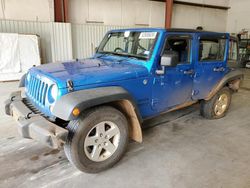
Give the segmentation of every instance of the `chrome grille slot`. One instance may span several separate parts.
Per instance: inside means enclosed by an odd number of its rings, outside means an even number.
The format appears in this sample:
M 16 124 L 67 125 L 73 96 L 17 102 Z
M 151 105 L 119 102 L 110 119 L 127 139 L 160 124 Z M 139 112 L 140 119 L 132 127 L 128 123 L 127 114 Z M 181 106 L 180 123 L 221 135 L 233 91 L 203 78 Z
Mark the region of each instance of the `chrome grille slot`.
M 32 75 L 30 82 L 29 87 L 30 85 L 29 93 L 30 91 L 31 97 L 33 93 L 34 84 L 34 80 L 35 81 L 33 76 Z
M 40 99 L 41 86 L 41 80 L 39 80 L 38 83 L 37 92 L 36 99 L 39 103 L 40 102 L 39 97 Z
M 48 85 L 49 84 L 45 84 L 45 88 L 43 94 L 43 102 L 42 100 L 43 105 L 45 105 L 46 93 L 47 93 Z
M 34 97 L 34 98 L 37 102 L 37 96 L 39 92 L 38 93 L 39 87 L 39 80 L 38 79 L 34 80 L 36 81 L 35 84 Z
M 43 82 L 42 81 L 41 85 L 39 93 L 40 93 L 39 96 L 39 102 L 42 103 L 42 98 L 44 86 L 45 83 Z

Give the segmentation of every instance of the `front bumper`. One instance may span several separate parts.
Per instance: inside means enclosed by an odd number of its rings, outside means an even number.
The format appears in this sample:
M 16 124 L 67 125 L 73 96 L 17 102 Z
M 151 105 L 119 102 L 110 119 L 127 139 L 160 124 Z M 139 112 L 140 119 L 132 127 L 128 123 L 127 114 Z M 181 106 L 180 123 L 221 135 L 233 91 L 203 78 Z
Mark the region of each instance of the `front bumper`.
M 49 121 L 41 115 L 35 113 L 23 102 L 23 98 L 21 96 L 21 91 L 19 91 L 11 93 L 10 98 L 6 101 L 5 102 L 5 113 L 8 115 L 12 116 L 18 123 L 18 131 L 19 133 L 22 137 L 36 140 L 46 145 L 51 148 L 56 149 L 62 147 L 66 140 L 68 134 L 68 130 L 61 127 Z

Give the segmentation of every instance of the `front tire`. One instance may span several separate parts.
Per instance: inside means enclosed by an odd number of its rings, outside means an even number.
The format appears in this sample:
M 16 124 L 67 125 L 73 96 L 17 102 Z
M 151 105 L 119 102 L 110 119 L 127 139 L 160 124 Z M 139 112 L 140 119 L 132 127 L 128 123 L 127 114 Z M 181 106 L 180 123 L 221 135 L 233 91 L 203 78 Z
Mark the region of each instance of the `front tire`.
M 200 111 L 202 116 L 208 119 L 217 119 L 221 118 L 225 116 L 228 110 L 231 103 L 231 92 L 229 88 L 228 87 L 224 87 L 211 98 L 210 100 L 206 101 L 205 100 L 201 101 L 201 106 Z
M 92 173 L 96 173 L 107 169 L 111 167 L 119 161 L 125 152 L 127 147 L 129 138 L 128 133 L 128 123 L 126 118 L 121 112 L 116 109 L 112 107 L 106 106 L 91 109 L 84 114 L 76 120 L 70 122 L 68 126 L 69 134 L 64 147 L 66 155 L 71 163 L 77 168 L 83 172 Z

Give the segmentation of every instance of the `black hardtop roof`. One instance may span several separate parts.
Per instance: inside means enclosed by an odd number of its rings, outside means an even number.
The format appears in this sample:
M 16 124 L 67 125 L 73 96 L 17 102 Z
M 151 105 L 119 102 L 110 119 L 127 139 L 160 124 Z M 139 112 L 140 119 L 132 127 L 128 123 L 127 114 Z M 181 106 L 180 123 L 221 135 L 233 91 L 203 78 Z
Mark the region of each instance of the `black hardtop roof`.
M 171 32 L 188 33 L 195 33 L 212 34 L 218 34 L 220 35 L 227 34 L 229 33 L 221 32 L 208 31 L 202 30 L 191 29 L 181 28 L 173 28 L 169 29 L 159 28 L 153 28 L 147 27 L 149 28 L 135 28 L 119 29 L 111 30 L 111 32 L 119 32 L 124 31 L 122 32 L 130 30 L 131 31 L 147 31 L 151 32 L 149 31 L 164 32 Z

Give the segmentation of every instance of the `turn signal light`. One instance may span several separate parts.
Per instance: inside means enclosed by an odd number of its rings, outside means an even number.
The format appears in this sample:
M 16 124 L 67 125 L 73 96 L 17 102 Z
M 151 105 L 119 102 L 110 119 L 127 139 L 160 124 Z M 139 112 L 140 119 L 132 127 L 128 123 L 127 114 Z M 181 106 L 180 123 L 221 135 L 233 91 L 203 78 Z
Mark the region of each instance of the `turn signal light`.
M 72 112 L 72 114 L 76 117 L 80 114 L 80 110 L 78 108 L 74 108 Z

